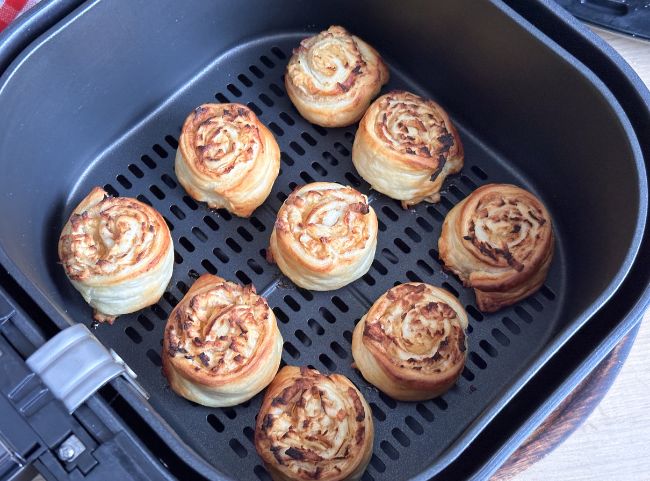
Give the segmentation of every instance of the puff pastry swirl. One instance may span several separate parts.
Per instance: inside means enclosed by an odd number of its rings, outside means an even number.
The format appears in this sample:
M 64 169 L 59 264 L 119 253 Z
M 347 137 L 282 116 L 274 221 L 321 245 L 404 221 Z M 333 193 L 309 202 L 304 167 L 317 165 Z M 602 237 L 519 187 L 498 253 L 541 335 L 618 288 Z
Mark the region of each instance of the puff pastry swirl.
M 280 150 L 272 133 L 265 127 L 248 107 L 238 104 L 203 104 L 195 109 L 187 118 L 182 128 L 175 163 L 176 176 L 183 187 L 193 199 L 207 202 L 210 208 L 224 208 L 241 217 L 249 217 L 252 213 L 267 197 L 279 172 L 280 162 Z
M 468 324 L 467 314 L 456 298 L 445 290 L 423 283 L 405 283 L 390 289 L 378 299 L 356 326 L 353 334 L 352 351 L 356 366 L 361 372 L 365 379 L 396 400 L 411 401 L 431 399 L 447 391 L 456 381 L 463 370 L 467 353 L 467 341 L 466 332 Z
M 379 55 L 372 47 L 340 26 L 331 26 L 328 30 L 302 40 L 299 47 L 295 49 L 287 67 L 285 78 L 285 87 L 292 102 L 303 117 L 313 123 L 326 127 L 341 127 L 353 124 L 360 119 L 373 98 L 379 93 L 380 89 L 389 79 L 388 69 Z
M 303 367 L 287 366 L 280 371 L 267 390 L 257 418 L 255 434 L 255 447 L 274 481 L 314 480 L 329 481 L 356 480 L 360 479 L 372 455 L 374 430 L 370 408 L 361 393 L 345 376 L 338 374 L 324 375 L 315 370 Z
M 174 256 L 172 239 L 167 225 L 161 215 L 154 209 L 135 199 L 123 197 L 111 197 L 101 188 L 95 187 L 83 201 L 77 206 L 62 230 L 58 246 L 59 258 L 70 281 L 94 310 L 94 318 L 99 321 L 112 323 L 117 316 L 133 312 L 155 303 L 162 295 L 172 275 Z
M 458 133 L 444 109 L 435 102 L 404 91 L 393 91 L 377 99 L 366 112 L 359 125 L 353 145 L 352 160 L 358 172 L 374 189 L 402 202 L 404 208 L 422 201 L 437 202 L 441 199 L 439 193 L 446 177 L 461 170 L 464 159 L 463 147 Z
M 446 216 L 438 244 L 440 256 L 446 267 L 457 275 L 467 287 L 474 287 L 478 308 L 483 312 L 493 312 L 527 297 L 541 287 L 549 270 L 554 250 L 554 238 L 551 219 L 547 210 L 540 200 L 528 191 L 513 185 L 503 184 L 489 184 L 480 187 L 453 208 Z
M 368 203 L 367 197 L 351 187 L 329 182 L 316 182 L 297 188 L 285 201 L 279 211 L 271 237 L 269 250 L 272 260 L 277 263 L 281 271 L 297 285 L 306 289 L 321 291 L 337 289 L 363 276 L 368 270 L 374 258 L 377 241 L 378 220 L 375 213 Z
M 274 314 L 264 298 L 256 294 L 253 285 L 241 286 L 210 274 L 203 274 L 192 286 L 170 315 L 165 329 L 162 356 L 164 373 L 174 391 L 187 399 L 206 406 L 221 407 L 237 405 L 253 397 L 271 382 L 279 367 L 283 342 Z

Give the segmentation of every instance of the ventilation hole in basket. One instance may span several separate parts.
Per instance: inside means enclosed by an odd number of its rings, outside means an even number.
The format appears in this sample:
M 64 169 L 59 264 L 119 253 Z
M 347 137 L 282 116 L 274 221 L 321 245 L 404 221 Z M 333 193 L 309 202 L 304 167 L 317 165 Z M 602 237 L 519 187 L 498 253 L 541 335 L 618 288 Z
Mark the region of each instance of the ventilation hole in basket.
M 371 408 L 373 416 L 379 421 L 383 421 L 386 419 L 386 415 L 383 411 L 376 403 L 373 402 L 369 403 L 369 404 Z
M 339 142 L 335 142 L 333 145 L 336 151 L 340 154 L 344 156 L 349 156 L 350 152 L 344 145 Z
M 200 275 L 196 270 L 192 269 L 191 268 L 188 272 L 188 276 L 193 279 L 196 280 L 200 277 Z
M 170 231 L 172 231 L 174 230 L 174 226 L 169 220 L 167 217 L 163 216 L 163 219 L 167 225 Z
M 330 345 L 330 347 L 335 354 L 341 359 L 345 359 L 349 356 L 348 355 L 345 349 L 339 344 L 335 341 L 333 341 Z
M 352 339 L 353 335 L 351 331 L 347 330 L 343 331 L 343 336 L 346 341 L 350 344 L 352 343 Z
M 173 294 L 169 292 L 165 292 L 162 297 L 169 303 L 172 308 L 176 306 L 177 305 L 179 301 L 178 300 Z
M 527 323 L 531 323 L 533 321 L 533 317 L 524 308 L 520 306 L 515 306 L 514 310 L 518 317 Z
M 428 275 L 430 276 L 434 274 L 434 272 L 433 268 L 428 265 L 425 261 L 420 259 L 416 263 L 421 269 L 423 271 Z
M 449 190 L 454 197 L 459 201 L 463 199 L 465 195 L 457 186 L 453 185 L 449 186 Z
M 239 234 L 246 242 L 250 242 L 254 239 L 252 235 L 245 227 L 241 226 L 237 228 L 238 235 Z
M 319 311 L 322 316 L 328 323 L 333 324 L 336 320 L 335 316 L 325 307 L 321 307 L 320 306 Z
M 309 291 L 305 289 L 298 287 L 297 286 L 297 291 L 304 299 L 308 301 L 312 301 L 314 298 L 313 294 Z
M 216 415 L 212 414 L 209 414 L 206 419 L 209 425 L 216 431 L 220 433 L 224 431 L 225 427 L 223 423 L 218 419 Z
M 451 210 L 454 206 L 454 204 L 445 197 L 441 195 L 440 200 L 440 204 L 445 207 L 445 208 L 447 211 Z
M 204 223 L 213 231 L 217 231 L 219 228 L 218 224 L 214 221 L 214 219 L 209 216 L 205 215 L 203 219 Z M 207 237 L 206 235 L 206 239 L 207 241 Z
M 250 258 L 249 258 L 247 262 L 247 264 L 249 267 L 255 274 L 260 275 L 263 273 L 263 268 L 254 259 Z
M 110 184 L 105 184 L 103 188 L 111 197 L 119 197 L 119 194 L 115 188 Z
M 349 307 L 341 298 L 337 296 L 333 296 L 331 299 L 333 304 L 343 313 L 348 312 L 349 308 Z
M 265 94 L 263 93 L 258 96 L 258 98 L 268 107 L 272 107 L 274 104 L 273 100 L 268 96 Z M 284 132 L 280 129 L 281 132 L 283 133 Z M 278 134 L 281 135 L 283 134 Z
M 543 285 L 540 290 L 541 294 L 547 299 L 551 301 L 556 299 L 556 295 L 553 290 L 550 289 L 547 285 Z
M 299 312 L 301 308 L 300 304 L 292 297 L 289 295 L 285 295 L 284 297 L 284 301 L 289 307 L 291 309 L 295 312 Z
M 430 249 L 428 253 L 429 253 L 429 255 L 437 264 L 442 265 L 442 263 L 440 259 L 438 251 L 434 249 Z
M 385 225 L 381 219 L 378 219 L 378 227 L 379 231 L 383 232 L 387 230 L 387 226 Z
M 311 317 L 308 321 L 309 328 L 310 327 L 318 336 L 323 335 L 325 331 L 323 327 L 316 320 L 312 318 Z
M 248 453 L 246 449 L 237 439 L 233 438 L 229 441 L 229 445 L 234 452 L 241 458 L 243 458 L 247 457 Z
M 474 329 L 471 323 L 469 323 L 467 327 L 467 333 L 470 334 L 472 333 Z
M 367 284 L 370 286 L 374 286 L 376 283 L 375 279 L 368 273 L 367 273 L 362 276 L 362 280 Z
M 417 224 L 425 231 L 429 233 L 433 231 L 433 226 L 429 223 L 422 217 L 417 217 L 416 220 Z
M 216 275 L 218 271 L 216 267 L 209 260 L 205 259 L 201 260 L 201 264 L 205 270 L 209 273 L 213 275 Z
M 190 197 L 186 195 L 187 196 L 183 196 L 183 200 L 186 205 L 192 210 L 197 210 L 198 208 L 198 204 Z
M 542 304 L 536 299 L 532 297 L 528 297 L 525 302 L 534 310 L 537 312 L 542 312 L 543 308 Z
M 398 428 L 393 428 L 391 432 L 393 436 L 398 442 L 400 444 L 404 447 L 409 447 L 411 442 L 409 438 L 403 431 Z
M 213 248 L 213 253 L 221 262 L 225 264 L 229 262 L 229 256 L 224 253 L 220 248 Z
M 287 340 L 284 344 L 284 350 L 294 359 L 298 359 L 300 356 L 300 351 L 292 344 L 288 341 Z
M 239 97 L 243 94 L 242 93 L 234 84 L 228 84 L 227 86 L 227 90 L 232 93 L 235 97 Z
M 393 409 L 397 406 L 397 402 L 386 394 L 380 391 L 379 392 L 379 397 L 382 401 L 388 408 Z
M 395 221 L 399 220 L 399 216 L 388 206 L 384 206 L 383 208 L 382 206 L 382 212 L 391 220 L 395 222 Z
M 381 450 L 382 449 L 392 460 L 396 460 L 399 459 L 399 452 L 395 449 L 391 443 L 385 440 L 380 443 Z
M 162 320 L 167 320 L 168 316 L 167 312 L 163 309 L 157 304 L 151 305 L 151 309 L 158 318 Z
M 279 115 L 279 116 L 287 125 L 291 126 L 295 124 L 295 122 L 294 120 L 289 114 L 285 112 L 281 112 Z
M 301 171 L 299 175 L 300 175 L 301 179 L 307 183 L 311 183 L 315 181 L 307 172 L 303 171 Z
M 394 241 L 394 243 L 403 253 L 407 254 L 411 252 L 411 250 L 409 246 L 401 239 L 397 237 Z
M 181 254 L 174 250 L 174 262 L 179 265 L 183 263 L 184 259 L 181 255 Z
M 295 190 L 296 186 L 297 188 L 297 183 L 295 182 L 290 182 L 288 185 L 288 186 L 290 190 L 291 191 Z
M 286 55 L 284 53 L 279 47 L 275 46 L 271 49 L 271 51 L 277 58 L 282 59 L 286 59 Z
M 180 220 L 182 220 L 186 218 L 185 214 L 177 205 L 173 204 L 170 208 L 170 210 L 174 216 Z
M 183 246 L 186 251 L 191 252 L 189 253 L 194 252 L 195 248 L 195 246 L 186 237 L 182 236 L 179 240 L 179 243 Z
M 493 330 L 492 328 L 492 335 L 496 341 L 500 343 L 503 346 L 507 346 L 511 343 L 510 342 L 509 338 L 500 330 L 498 328 L 494 328 Z
M 382 256 L 392 264 L 397 264 L 399 261 L 398 257 L 391 251 L 389 249 L 385 248 L 382 251 Z M 384 275 L 388 271 L 384 268 L 385 273 L 384 271 L 383 274 L 380 270 L 380 274 Z M 373 261 L 373 265 L 374 267 L 374 263 Z
M 421 435 L 424 433 L 424 429 L 422 425 L 414 418 L 412 416 L 408 416 L 405 418 L 405 422 L 411 431 L 417 435 Z
M 161 179 L 165 184 L 169 188 L 173 189 L 177 187 L 177 183 L 168 175 L 166 174 L 161 175 Z
M 221 409 L 222 413 L 224 413 L 227 417 L 228 419 L 232 420 L 236 418 L 237 416 L 237 414 L 235 410 L 231 407 L 225 407 Z
M 305 332 L 299 329 L 297 330 L 296 330 L 294 334 L 297 339 L 305 346 L 307 347 L 311 346 L 312 342 L 311 340 Z
M 178 281 L 176 284 L 177 289 L 184 295 L 187 293 L 189 289 L 187 285 L 182 281 Z
M 336 371 L 337 367 L 333 360 L 326 355 L 326 354 L 323 353 L 319 355 L 319 359 L 323 366 L 325 366 L 328 370 L 333 372 Z
M 152 206 L 152 204 L 150 200 L 145 196 L 141 194 L 137 196 L 136 199 L 148 205 L 148 206 Z
M 162 158 L 166 158 L 168 157 L 168 153 L 167 152 L 162 146 L 158 144 L 154 144 L 152 148 L 157 155 Z
M 427 211 L 435 220 L 439 222 L 443 222 L 444 221 L 444 217 L 435 207 L 431 206 L 427 206 Z
M 447 410 L 448 406 L 448 403 L 441 397 L 437 397 L 432 400 L 433 404 L 435 404 L 439 409 L 443 411 Z
M 141 157 L 141 161 L 150 169 L 154 170 L 157 166 L 156 162 L 149 156 L 148 155 L 144 155 L 142 156 Z
M 421 242 L 422 238 L 421 236 L 410 227 L 407 227 L 404 231 L 407 235 L 409 238 L 415 242 Z
M 285 324 L 289 322 L 289 319 L 285 312 L 280 308 L 279 307 L 275 307 L 272 309 L 277 319 L 281 322 Z
M 350 143 L 353 143 L 355 137 L 355 133 L 351 132 L 346 132 L 345 131 L 344 136 Z
M 248 275 L 244 272 L 240 270 L 238 270 L 235 275 L 240 280 L 243 285 L 251 285 L 252 281 Z
M 175 150 L 176 149 L 178 148 L 178 142 L 174 136 L 170 135 L 166 135 L 165 138 L 165 140 L 170 147 Z
M 155 185 L 150 185 L 149 189 L 154 195 L 154 196 L 160 200 L 164 199 L 165 198 L 165 194 L 164 193 L 159 187 Z
M 453 295 L 456 297 L 459 297 L 459 293 L 452 285 L 447 282 L 443 282 L 441 285 L 441 287 L 447 290 Z
M 345 175 L 345 178 L 355 187 L 359 187 L 361 184 L 361 180 L 352 173 L 348 171 Z
M 146 352 L 147 357 L 155 366 L 160 367 L 162 366 L 162 360 L 158 352 L 157 352 L 152 349 L 148 349 Z
M 422 280 L 417 274 L 410 270 L 406 272 L 406 276 L 409 281 L 412 282 L 422 282 Z
M 376 259 L 372 262 L 372 264 L 373 268 L 382 276 L 387 274 L 388 270 L 381 262 Z
M 305 150 L 297 143 L 294 141 L 293 141 L 289 144 L 293 151 L 302 156 L 303 155 L 305 154 Z
M 323 157 L 330 165 L 335 166 L 339 164 L 339 161 L 329 152 L 325 151 L 322 155 Z
M 385 463 L 384 465 L 383 461 L 374 454 L 373 454 L 370 460 L 370 463 L 373 468 L 380 473 L 381 473 L 385 472 L 386 468 Z
M 130 189 L 132 187 L 132 183 L 123 175 L 119 174 L 116 178 L 116 179 L 120 185 L 126 189 Z
M 271 477 L 264 467 L 260 465 L 256 465 L 254 468 L 254 472 L 257 477 L 260 481 L 272 481 Z
M 221 103 L 229 103 L 229 99 L 222 93 L 217 93 L 216 95 L 215 93 L 215 98 Z
M 137 318 L 137 320 L 142 327 L 146 330 L 148 331 L 152 331 L 155 327 L 152 321 L 144 315 L 143 314 L 139 314 Z
M 250 65 L 249 67 L 249 71 L 256 77 L 259 79 L 263 78 L 264 77 L 264 73 L 258 67 L 254 65 Z
M 254 84 L 253 83 L 247 76 L 243 74 L 239 74 L 237 78 L 245 87 L 250 87 Z
M 226 239 L 226 244 L 236 253 L 240 253 L 242 250 L 241 246 L 232 238 L 230 237 Z
M 277 85 L 273 83 L 272 82 L 269 86 L 270 90 L 278 97 L 284 97 L 284 91 Z
M 254 445 L 254 438 L 255 432 L 253 428 L 249 426 L 247 426 L 243 428 L 243 433 L 250 443 Z
M 375 481 L 374 477 L 367 471 L 365 471 L 362 476 L 361 479 L 361 481 Z
M 263 112 L 261 108 L 258 105 L 251 101 L 252 102 L 248 102 L 247 105 L 255 115 L 260 116 L 261 116 Z
M 498 356 L 498 352 L 495 347 L 490 344 L 487 340 L 482 340 L 479 342 L 479 346 L 491 357 L 495 358 Z
M 144 174 L 140 168 L 134 164 L 130 164 L 128 167 L 129 171 L 136 177 L 138 178 L 142 178 L 144 175 Z
M 488 177 L 487 173 L 485 173 L 480 167 L 473 165 L 475 166 L 471 166 L 471 171 L 476 175 L 482 180 L 486 180 Z
M 302 132 L 301 136 L 304 141 L 311 146 L 315 146 L 317 143 L 316 139 L 314 139 L 311 135 L 306 132 Z
M 268 125 L 271 130 L 272 130 L 274 134 L 278 136 L 282 136 L 284 135 L 284 131 L 279 125 L 274 122 L 272 122 Z
M 276 195 L 277 199 L 281 202 L 284 202 L 287 198 L 288 196 L 282 192 L 278 192 Z
M 125 333 L 134 343 L 139 344 L 141 343 L 143 339 L 141 335 L 131 326 L 128 326 L 124 331 Z
M 471 305 L 467 305 L 466 307 L 466 311 L 477 321 L 481 322 L 484 318 L 480 311 L 478 311 L 475 307 Z
M 475 190 L 477 188 L 477 184 L 470 178 L 463 174 L 460 178 L 461 182 L 471 190 Z
M 434 416 L 432 412 L 425 406 L 421 403 L 416 404 L 416 410 L 426 421 L 431 422 L 434 420 Z
M 469 357 L 474 364 L 480 369 L 482 370 L 486 368 L 487 364 L 485 360 L 478 354 L 473 351 L 469 353 Z
M 474 373 L 465 366 L 461 374 L 463 378 L 464 378 L 468 381 L 472 381 L 476 378 L 475 377 Z

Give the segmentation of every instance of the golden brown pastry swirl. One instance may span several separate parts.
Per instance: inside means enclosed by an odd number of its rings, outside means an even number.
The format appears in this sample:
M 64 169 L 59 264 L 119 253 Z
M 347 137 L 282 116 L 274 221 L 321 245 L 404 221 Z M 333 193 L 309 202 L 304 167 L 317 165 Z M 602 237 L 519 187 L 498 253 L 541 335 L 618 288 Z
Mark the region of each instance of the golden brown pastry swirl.
M 314 290 L 334 290 L 359 278 L 367 272 L 374 258 L 377 240 L 377 218 L 366 197 L 355 189 L 334 183 L 316 182 L 297 188 L 285 201 L 279 211 L 270 242 L 270 254 L 284 274 L 301 287 Z
M 377 99 L 368 109 L 360 123 L 353 146 L 352 160 L 359 173 L 375 189 L 391 197 L 402 201 L 404 207 L 424 201 L 439 202 L 439 192 L 446 177 L 461 170 L 464 158 L 463 147 L 457 131 L 445 111 L 436 103 L 405 91 L 393 91 Z
M 302 40 L 299 47 L 295 49 L 287 67 L 285 78 L 285 85 L 290 98 L 302 116 L 313 123 L 327 127 L 340 127 L 352 124 L 360 119 L 373 97 L 377 95 L 382 85 L 388 81 L 389 75 L 388 70 L 377 52 L 366 43 L 339 26 L 331 26 L 328 30 Z
M 353 336 L 352 351 L 356 366 L 361 372 L 365 379 L 395 399 L 409 401 L 430 399 L 443 393 L 455 383 L 463 368 L 467 353 L 466 331 L 468 324 L 467 315 L 458 300 L 447 291 L 424 283 L 405 283 L 392 288 L 380 297 L 356 326 Z
M 76 208 L 63 228 L 59 241 L 58 253 L 66 274 L 74 286 L 95 310 L 95 320 L 112 322 L 119 315 L 133 312 L 156 302 L 162 295 L 172 275 L 174 253 L 171 235 L 163 218 L 156 210 L 135 199 L 123 197 L 111 197 L 101 188 L 95 187 L 90 193 Z
M 206 201 L 211 208 L 225 208 L 239 216 L 248 217 L 266 199 L 279 172 L 280 153 L 278 145 L 271 133 L 248 107 L 238 104 L 205 104 L 198 107 L 187 118 L 183 126 L 175 163 L 176 174 L 180 182 L 188 193 L 197 200 Z
M 302 367 L 287 366 L 280 371 L 267 390 L 257 418 L 255 437 L 255 447 L 275 481 L 306 480 L 339 481 L 360 479 L 372 455 L 374 431 L 370 408 L 357 388 L 344 376 L 338 374 L 324 375 L 315 370 Z
M 489 184 L 479 188 L 452 209 L 445 219 L 439 243 L 440 256 L 446 267 L 458 275 L 465 285 L 474 288 L 479 309 L 486 312 L 492 312 L 525 298 L 541 287 L 549 269 L 554 249 L 553 231 L 550 217 L 542 202 L 532 194 L 514 185 L 502 184 Z
M 273 313 L 265 299 L 256 294 L 253 286 L 241 286 L 210 274 L 204 274 L 199 278 L 172 312 L 164 332 L 163 358 L 163 370 L 173 390 L 183 397 L 203 405 L 217 407 L 236 405 L 251 398 L 269 384 L 278 370 L 283 342 Z

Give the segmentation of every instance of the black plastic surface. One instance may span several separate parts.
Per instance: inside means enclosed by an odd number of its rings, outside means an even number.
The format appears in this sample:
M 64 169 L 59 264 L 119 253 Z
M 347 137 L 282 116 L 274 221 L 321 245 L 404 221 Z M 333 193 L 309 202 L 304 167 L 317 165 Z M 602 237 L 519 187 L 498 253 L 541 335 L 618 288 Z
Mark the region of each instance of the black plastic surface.
M 650 1 L 646 0 L 556 0 L 561 6 L 580 19 L 612 30 L 650 40 Z
M 153 397 L 151 403 L 188 443 L 218 467 L 232 474 L 244 466 L 250 478 L 264 477 L 249 438 L 259 397 L 246 407 L 215 411 L 191 405 L 170 392 L 159 372 L 157 356 L 166 315 L 192 279 L 191 271 L 211 271 L 240 282 L 252 281 L 276 309 L 286 344 L 284 360 L 347 373 L 373 404 L 377 426 L 376 451 L 367 478 L 398 479 L 426 469 L 446 449 L 466 443 L 463 433 L 477 420 L 481 424 L 548 345 L 577 328 L 620 280 L 634 252 L 644 195 L 633 144 L 610 99 L 572 64 L 488 2 L 474 8 L 483 28 L 468 29 L 462 3 L 433 11 L 422 4 L 411 13 L 391 14 L 389 4 L 381 4 L 381 15 L 392 20 L 381 34 L 357 15 L 358 5 L 342 6 L 336 13 L 292 4 L 284 17 L 261 18 L 244 33 L 225 21 L 215 33 L 210 4 L 197 1 L 169 12 L 146 6 L 125 16 L 116 5 L 99 2 L 39 49 L 42 56 L 70 68 L 42 78 L 49 65 L 30 62 L 0 95 L 0 105 L 16 122 L 0 143 L 2 157 L 30 159 L 7 167 L 1 209 L 7 224 L 0 228 L 0 245 L 65 319 L 88 320 L 90 313 L 56 264 L 56 240 L 65 217 L 92 185 L 110 184 L 120 195 L 145 196 L 171 222 L 178 259 L 170 291 L 157 306 L 138 315 L 121 317 L 113 328 L 104 326 L 96 333 L 134 368 Z M 318 294 L 296 290 L 262 259 L 276 210 L 294 183 L 326 179 L 355 185 L 356 179 L 349 158 L 353 130 L 320 130 L 303 122 L 283 94 L 281 75 L 290 50 L 304 34 L 295 30 L 316 29 L 337 21 L 374 43 L 392 64 L 393 86 L 405 87 L 440 99 L 460 125 L 467 152 L 465 175 L 453 179 L 441 205 L 402 211 L 395 202 L 373 193 L 373 205 L 383 223 L 376 262 L 367 277 L 341 292 Z M 467 306 L 473 297 L 436 265 L 435 247 L 443 214 L 476 185 L 490 181 L 514 181 L 535 191 L 549 204 L 558 228 L 558 252 L 547 287 L 531 301 L 489 317 L 474 314 L 470 362 L 461 383 L 441 400 L 420 405 L 395 403 L 372 390 L 350 366 L 349 332 L 373 299 L 397 281 L 420 279 L 457 290 Z M 196 104 L 214 99 L 218 93 L 234 101 L 253 102 L 277 136 L 283 153 L 283 173 L 266 205 L 248 221 L 213 212 L 186 199 L 173 177 L 173 156 L 177 133 L 185 116 Z M 459 28 L 463 33 L 449 52 L 440 29 Z M 110 56 L 95 64 L 82 61 L 110 43 Z M 69 99 L 72 103 L 49 102 L 47 111 L 28 108 L 41 98 Z M 102 20 L 120 14 L 125 29 L 117 32 Z M 412 29 L 428 14 L 439 30 Z M 26 213 L 28 193 L 37 193 L 42 202 Z M 20 84 L 21 91 L 39 92 L 35 98 L 7 95 Z M 506 38 L 512 42 L 508 56 L 500 55 Z M 86 35 L 86 43 L 74 43 L 75 35 Z M 37 132 L 40 144 L 26 141 Z M 420 56 L 437 60 L 423 66 Z M 406 48 L 405 37 L 419 49 Z M 310 25 L 306 18 L 318 18 L 318 25 Z M 251 41 L 243 46 L 236 39 L 244 37 Z M 147 24 L 146 35 L 135 26 Z M 485 24 L 500 34 L 491 35 Z M 264 34 L 269 29 L 286 33 Z

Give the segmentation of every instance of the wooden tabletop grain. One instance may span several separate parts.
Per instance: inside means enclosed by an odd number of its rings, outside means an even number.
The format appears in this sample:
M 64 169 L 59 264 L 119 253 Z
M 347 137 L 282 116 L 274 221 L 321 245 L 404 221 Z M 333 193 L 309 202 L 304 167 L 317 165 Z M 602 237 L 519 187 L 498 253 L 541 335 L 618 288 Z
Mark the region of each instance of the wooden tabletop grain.
M 546 457 L 515 477 L 513 481 L 650 481 L 650 361 L 650 311 L 645 315 L 634 344 L 618 376 L 606 396 L 581 427 L 562 444 Z M 613 46 L 637 72 L 646 85 L 650 86 L 650 42 L 633 39 L 594 28 L 594 30 Z

